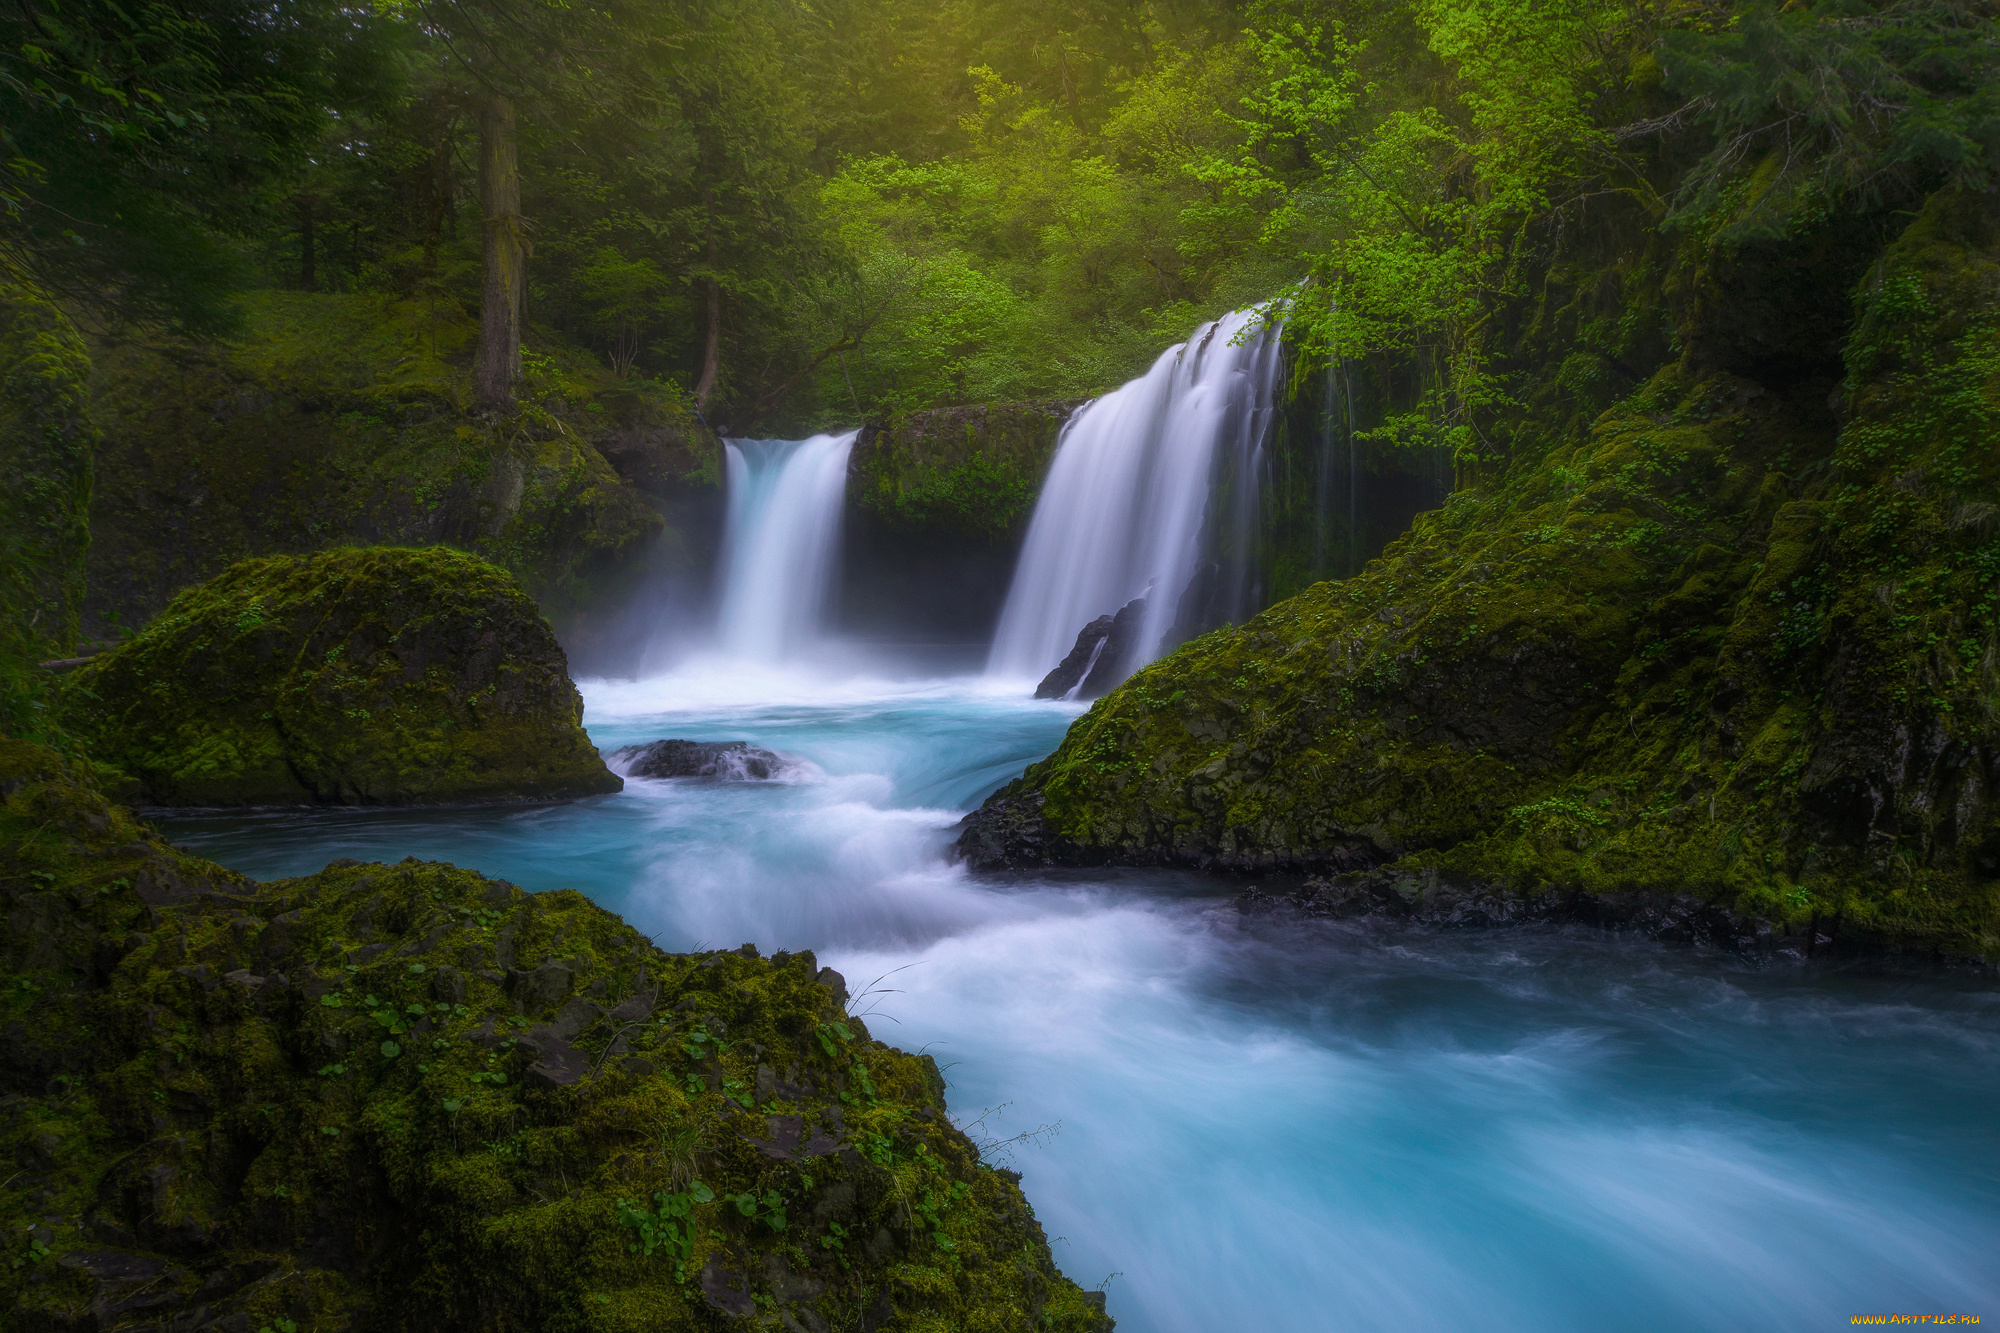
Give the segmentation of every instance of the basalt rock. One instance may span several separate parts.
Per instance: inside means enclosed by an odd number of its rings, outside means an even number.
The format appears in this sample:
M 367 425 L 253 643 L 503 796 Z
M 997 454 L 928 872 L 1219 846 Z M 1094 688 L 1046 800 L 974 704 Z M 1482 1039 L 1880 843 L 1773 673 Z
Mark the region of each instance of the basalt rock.
M 1097 699 L 1128 676 L 1137 653 L 1137 641 L 1147 599 L 1135 598 L 1116 613 L 1098 617 L 1081 630 L 1070 653 L 1040 682 L 1034 697 L 1044 699 Z
M 1788 934 L 1770 920 L 1744 915 L 1690 893 L 1642 892 L 1607 895 L 1575 891 L 1551 891 L 1527 895 L 1500 885 L 1455 882 L 1434 872 L 1374 870 L 1309 878 L 1296 889 L 1274 895 L 1252 885 L 1235 899 L 1236 910 L 1252 916 L 1288 912 L 1307 918 L 1341 920 L 1379 917 L 1437 930 L 1487 929 L 1530 924 L 1575 924 L 1638 933 L 1657 941 L 1719 948 L 1752 961 L 1801 960 L 1843 952 L 1842 921 L 1836 916 L 1814 918 Z
M 651 778 L 709 778 L 727 781 L 762 781 L 776 778 L 797 767 L 797 763 L 775 752 L 742 741 L 706 742 L 678 739 L 666 739 L 615 751 L 607 758 L 628 777 Z
M 127 776 L 143 800 L 162 805 L 386 804 L 557 799 L 620 789 L 580 726 L 581 704 L 554 633 L 513 576 L 459 550 L 432 548 L 341 548 L 304 557 L 275 556 L 241 562 L 209 582 L 184 592 L 140 634 L 64 678 L 64 717 L 98 760 Z
M 97 792 L 89 765 L 22 742 L 0 743 L 0 1156 L 12 1174 L 0 1187 L 0 1222 L 16 1262 L 0 1265 L 0 1327 L 25 1330 L 537 1329 L 705 1331 L 757 1311 L 775 1328 L 850 1328 L 862 1308 L 876 1329 L 983 1328 L 1108 1333 L 1111 1323 L 1057 1268 L 1014 1176 L 988 1168 L 945 1114 L 936 1064 L 873 1040 L 809 953 L 666 955 L 617 917 L 567 889 L 536 895 L 445 864 L 336 862 L 313 876 L 261 884 L 177 850 Z M 513 954 L 520 974 L 560 984 L 508 985 L 498 960 Z

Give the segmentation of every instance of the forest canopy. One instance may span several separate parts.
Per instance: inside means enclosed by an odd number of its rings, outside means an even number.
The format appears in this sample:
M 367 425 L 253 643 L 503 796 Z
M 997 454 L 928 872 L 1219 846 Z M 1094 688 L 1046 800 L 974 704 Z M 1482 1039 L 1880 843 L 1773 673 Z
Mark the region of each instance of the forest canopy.
M 1301 365 L 1390 352 L 1427 366 L 1423 403 L 1386 433 L 1477 455 L 1523 387 L 1508 366 L 1502 310 L 1583 212 L 1617 199 L 1684 244 L 1724 245 L 1777 235 L 1834 209 L 1905 209 L 1943 184 L 1987 190 L 2000 170 L 2000 49 L 1990 0 L 1819 0 L 1815 3 L 1597 3 L 1592 0 L 1152 0 L 822 0 L 387 0 L 371 9 L 315 0 L 21 0 L 0 19 L 0 118 L 8 160 L 0 193 L 0 248 L 10 268 L 84 313 L 210 336 L 230 332 L 234 293 L 260 288 L 394 295 L 482 316 L 481 394 L 502 405 L 519 370 L 518 339 L 548 335 L 590 348 L 607 374 L 676 395 L 736 429 L 798 429 L 950 403 L 1093 395 L 1133 374 L 1205 316 L 1280 298 Z

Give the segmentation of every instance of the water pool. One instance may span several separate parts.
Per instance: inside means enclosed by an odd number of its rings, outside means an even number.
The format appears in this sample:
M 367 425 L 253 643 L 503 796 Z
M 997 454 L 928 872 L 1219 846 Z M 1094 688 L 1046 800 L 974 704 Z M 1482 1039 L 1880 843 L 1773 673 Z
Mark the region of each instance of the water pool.
M 961 812 L 1052 747 L 1079 710 L 983 680 L 825 680 L 715 665 L 636 683 L 585 683 L 589 729 L 603 748 L 663 737 L 746 740 L 807 760 L 794 779 L 770 784 L 632 780 L 622 794 L 562 806 L 178 817 L 162 823 L 185 846 L 264 879 L 314 871 L 334 857 L 447 859 L 537 889 L 577 887 L 670 947 L 810 948 L 846 974 L 877 1037 L 939 1057 L 957 1115 L 1017 1168 L 1068 1274 L 1105 1290 L 1125 1333 L 1255 1329 L 1815 1329 L 1874 1312 L 2000 1314 L 2000 994 L 1985 979 L 1847 965 L 1756 967 L 1720 955 L 1568 927 L 1458 933 L 1238 914 L 1233 880 L 1159 871 L 970 876 L 946 854 Z

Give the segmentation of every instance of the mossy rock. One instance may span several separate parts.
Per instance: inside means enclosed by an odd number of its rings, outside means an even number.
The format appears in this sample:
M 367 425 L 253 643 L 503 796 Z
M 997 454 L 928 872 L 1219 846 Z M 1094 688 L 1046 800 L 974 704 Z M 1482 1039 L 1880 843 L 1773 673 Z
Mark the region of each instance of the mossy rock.
M 1683 359 L 1581 429 L 1516 423 L 1519 452 L 1505 475 L 1458 492 L 1352 580 L 1319 584 L 1235 629 L 1207 635 L 1136 675 L 1073 725 L 1058 751 L 969 817 L 960 846 L 975 863 L 1135 862 L 1397 874 L 1517 897 L 1695 898 L 1799 941 L 2000 958 L 2000 513 L 1990 499 L 2000 479 L 2000 237 L 1990 200 L 1943 194 L 1884 251 L 1860 286 L 1845 385 L 1811 378 L 1773 388 Z
M 1002 541 L 1025 527 L 1063 425 L 1081 402 L 1074 400 L 1045 400 L 947 408 L 913 413 L 864 430 L 851 453 L 849 502 L 891 530 Z
M 536 895 L 445 863 L 335 864 L 313 876 L 262 885 L 178 851 L 98 794 L 86 765 L 24 742 L 0 741 L 0 1054 L 0 1147 L 17 1171 L 1 1194 L 0 1320 L 13 1329 L 559 1330 L 594 1333 L 725 1328 L 1106 1332 L 1101 1302 L 1061 1275 L 1013 1174 L 990 1168 L 947 1116 L 936 1063 L 877 1042 L 843 1010 L 844 983 L 806 953 L 666 955 L 622 921 L 570 890 Z
M 514 577 L 493 565 L 453 548 L 352 548 L 244 561 L 176 598 L 141 634 L 76 670 L 64 690 L 64 716 L 96 760 L 129 776 L 144 800 L 161 805 L 396 804 L 568 798 L 620 789 L 580 726 L 582 707 L 554 633 Z

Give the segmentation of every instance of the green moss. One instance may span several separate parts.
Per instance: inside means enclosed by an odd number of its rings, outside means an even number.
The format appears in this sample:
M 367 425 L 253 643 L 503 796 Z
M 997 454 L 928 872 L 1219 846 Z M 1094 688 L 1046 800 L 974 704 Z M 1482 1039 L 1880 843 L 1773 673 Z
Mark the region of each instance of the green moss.
M 549 337 L 530 337 L 522 405 L 517 412 L 490 416 L 472 411 L 469 367 L 477 322 L 454 306 L 376 296 L 264 292 L 242 297 L 247 334 L 236 344 L 183 344 L 140 336 L 99 346 L 93 387 L 95 415 L 103 429 L 90 564 L 91 614 L 103 630 L 136 623 L 155 613 L 173 593 L 246 556 L 310 551 L 346 541 L 455 544 L 512 570 L 558 616 L 587 609 L 661 530 L 662 520 L 645 494 L 608 461 L 600 443 L 670 430 L 711 445 L 672 395 L 609 379 L 587 354 Z M 680 472 L 699 472 L 703 460 L 690 457 Z
M 162 804 L 391 803 L 548 798 L 591 794 L 619 788 L 581 729 L 581 704 L 552 631 L 515 579 L 494 565 L 447 547 L 341 548 L 304 557 L 276 556 L 242 562 L 176 598 L 142 633 L 77 670 L 64 685 L 64 716 L 96 760 L 128 774 L 146 799 Z
M 1988 779 L 2000 750 L 1999 546 L 1990 495 L 2000 463 L 2000 250 L 1989 202 L 1943 195 L 1885 252 L 1861 286 L 1842 417 L 1831 414 L 1824 380 L 1779 392 L 1683 358 L 1582 431 L 1552 428 L 1491 486 L 1462 489 L 1353 580 L 1315 585 L 1233 632 L 1208 635 L 1137 675 L 1076 722 L 1060 749 L 976 816 L 964 846 L 975 859 L 1145 860 L 1349 870 L 1372 865 L 1532 895 L 1580 891 L 1603 897 L 1685 894 L 1805 934 L 1961 955 L 2000 952 L 2000 811 Z
M 1015 535 L 1026 522 L 1064 421 L 1077 404 L 1069 402 L 1027 402 L 944 409 L 912 414 L 865 434 L 857 444 L 851 467 L 850 500 L 893 531 L 999 540 Z
M 46 735 L 46 687 L 34 664 L 70 651 L 77 640 L 83 596 L 95 434 L 88 411 L 87 388 L 90 364 L 85 347 L 67 318 L 41 294 L 18 286 L 0 287 L 0 450 L 0 729 L 13 734 Z
M 318 875 L 261 885 L 176 851 L 98 795 L 82 767 L 38 747 L 0 741 L 0 939 L 9 981 L 0 999 L 1 1148 L 22 1166 L 0 1198 L 0 1304 L 18 1327 L 125 1327 L 168 1318 L 233 1327 L 644 1330 L 716 1328 L 733 1304 L 761 1327 L 1004 1330 L 1104 1331 L 1111 1325 L 1060 1272 L 1013 1176 L 990 1169 L 946 1115 L 937 1065 L 879 1043 L 842 1010 L 843 985 L 806 954 L 666 954 L 573 891 L 534 895 L 443 863 L 335 864 Z

